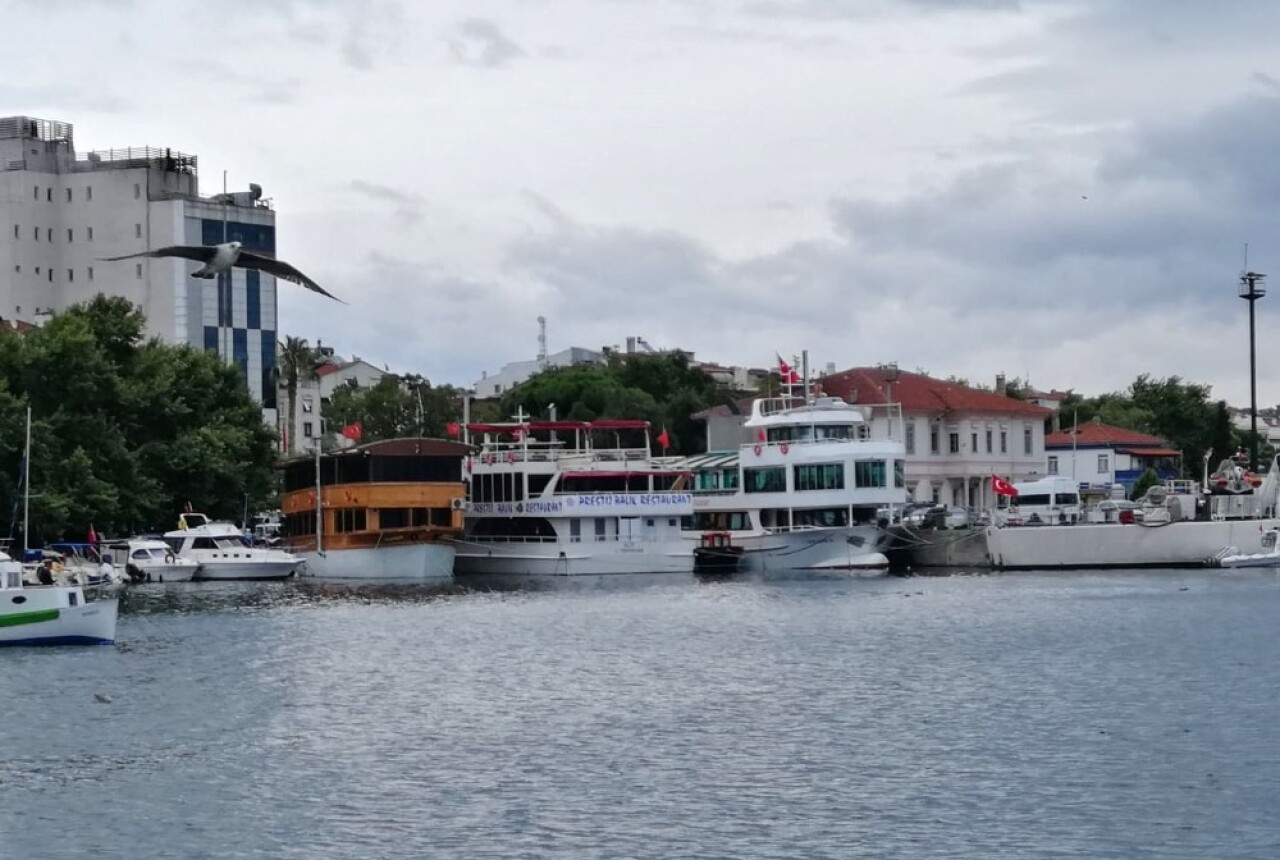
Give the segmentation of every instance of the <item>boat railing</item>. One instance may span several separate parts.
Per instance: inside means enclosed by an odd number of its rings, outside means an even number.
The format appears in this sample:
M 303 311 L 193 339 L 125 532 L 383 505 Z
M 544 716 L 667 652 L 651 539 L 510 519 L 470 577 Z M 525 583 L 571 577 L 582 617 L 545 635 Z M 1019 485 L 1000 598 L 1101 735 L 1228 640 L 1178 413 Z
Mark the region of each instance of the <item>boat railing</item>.
M 560 447 L 527 447 L 510 443 L 492 443 L 483 445 L 477 456 L 481 463 L 496 463 L 543 462 L 563 464 L 567 461 L 576 461 L 586 465 L 596 462 L 626 462 L 649 461 L 650 455 L 646 448 L 605 449 L 568 449 Z

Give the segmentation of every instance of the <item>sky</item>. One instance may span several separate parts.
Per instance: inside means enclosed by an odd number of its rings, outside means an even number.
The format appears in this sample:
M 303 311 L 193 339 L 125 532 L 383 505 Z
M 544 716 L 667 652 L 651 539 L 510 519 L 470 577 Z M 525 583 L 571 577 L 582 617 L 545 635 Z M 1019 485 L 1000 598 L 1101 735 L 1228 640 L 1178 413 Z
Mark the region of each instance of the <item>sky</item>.
M 1280 259 L 1280 160 L 1272 151 L 1280 132 L 1280 4 L 1181 0 L 474 0 L 169 0 L 0 0 L 7 39 L 0 80 L 0 113 L 72 121 L 79 150 L 152 145 L 198 154 L 204 194 L 260 183 L 278 211 L 278 254 L 351 303 L 345 307 L 282 282 L 279 330 L 434 382 L 464 385 L 537 352 L 538 316 L 547 317 L 548 350 L 625 344 L 628 335 L 727 365 L 767 366 L 807 349 L 812 366 L 897 365 L 992 386 L 997 374 L 1088 396 L 1122 390 L 1141 373 L 1205 384 L 1234 406 L 1249 406 L 1249 310 L 1236 293 L 1243 266 L 1269 273 Z M 1257 302 L 1258 406 L 1280 403 L 1279 296 Z

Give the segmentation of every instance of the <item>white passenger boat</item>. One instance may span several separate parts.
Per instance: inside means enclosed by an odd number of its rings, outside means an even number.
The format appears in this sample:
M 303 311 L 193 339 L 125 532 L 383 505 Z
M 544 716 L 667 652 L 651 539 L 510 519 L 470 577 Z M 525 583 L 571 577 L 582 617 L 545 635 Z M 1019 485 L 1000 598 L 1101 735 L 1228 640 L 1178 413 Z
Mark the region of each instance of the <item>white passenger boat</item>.
M 112 644 L 115 639 L 118 604 L 117 598 L 86 599 L 85 589 L 77 585 L 29 585 L 23 582 L 23 566 L 0 551 L 0 646 L 94 644 Z
M 1125 568 L 1132 567 L 1190 567 L 1216 563 L 1220 556 L 1253 556 L 1268 553 L 1272 548 L 1264 544 L 1268 533 L 1280 527 L 1276 514 L 1280 483 L 1280 468 L 1274 461 L 1258 489 L 1245 494 L 1210 494 L 1190 482 L 1153 489 L 1131 516 L 1121 517 L 1119 522 L 1054 525 L 991 526 L 986 529 L 985 537 L 992 567 L 1007 569 Z
M 125 581 L 135 583 L 162 583 L 185 582 L 192 580 L 199 566 L 196 560 L 175 554 L 173 548 L 165 541 L 155 538 L 140 537 L 114 543 L 109 546 L 116 567 L 123 566 Z
M 302 563 L 302 559 L 283 550 L 253 547 L 250 539 L 232 523 L 211 521 L 205 514 L 188 512 L 179 515 L 179 529 L 164 533 L 164 540 L 175 554 L 195 561 L 198 565 L 194 578 L 198 580 L 261 580 L 284 579 L 294 574 Z
M 693 573 L 695 542 L 683 539 L 680 522 L 693 511 L 687 470 L 656 464 L 651 457 L 647 421 L 603 419 L 594 421 L 523 421 L 467 425 L 468 433 L 480 435 L 478 451 L 471 459 L 470 495 L 455 564 L 458 574 L 557 576 L 656 573 Z
M 817 570 L 884 573 L 890 564 L 885 553 L 893 538 L 877 523 L 877 510 L 905 504 L 907 497 L 904 478 L 905 447 L 891 438 L 872 438 L 869 417 L 861 408 L 834 397 L 800 398 L 756 399 L 745 426 L 755 432 L 757 441 L 740 446 L 738 452 L 695 456 L 681 464 L 693 472 L 694 515 L 685 521 L 686 539 L 698 542 L 706 532 L 728 532 L 734 545 L 743 547 L 742 571 Z
M 285 466 L 281 532 L 285 548 L 304 559 L 303 575 L 316 578 L 416 584 L 445 584 L 453 579 L 456 537 L 462 532 L 465 488 L 462 478 L 463 464 L 470 449 L 460 442 L 426 438 L 405 438 L 381 441 L 294 460 Z

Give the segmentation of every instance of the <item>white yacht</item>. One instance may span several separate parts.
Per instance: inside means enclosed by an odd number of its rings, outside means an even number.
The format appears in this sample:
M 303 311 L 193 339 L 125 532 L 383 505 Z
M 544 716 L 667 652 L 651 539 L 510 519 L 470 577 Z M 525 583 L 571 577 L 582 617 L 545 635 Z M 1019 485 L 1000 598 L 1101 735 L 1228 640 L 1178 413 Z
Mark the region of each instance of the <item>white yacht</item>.
M 194 578 L 198 580 L 265 580 L 286 578 L 294 573 L 302 562 L 302 558 L 278 549 L 252 547 L 252 541 L 232 523 L 211 521 L 205 514 L 188 512 L 179 515 L 179 529 L 164 533 L 164 540 L 175 555 L 194 560 L 198 565 Z
M 746 426 L 756 438 L 735 452 L 701 455 L 683 460 L 683 467 L 693 472 L 694 513 L 684 524 L 691 543 L 708 533 L 728 533 L 732 544 L 743 548 L 741 569 L 745 571 L 810 569 L 884 572 L 890 564 L 884 552 L 893 539 L 877 523 L 877 510 L 905 504 L 907 497 L 904 478 L 905 446 L 890 438 L 872 438 L 868 412 L 836 397 L 755 399 Z
M 109 644 L 114 643 L 119 601 L 115 598 L 86 599 L 85 589 L 78 585 L 27 585 L 23 580 L 23 566 L 0 550 L 0 646 L 90 644 Z
M 123 567 L 126 580 L 134 583 L 153 582 L 157 583 L 186 582 L 193 579 L 200 564 L 193 559 L 175 554 L 174 549 L 165 541 L 154 538 L 139 537 L 111 544 L 109 548 L 117 568 Z
M 693 572 L 694 544 L 683 538 L 680 521 L 693 513 L 693 498 L 688 489 L 689 471 L 660 465 L 650 457 L 649 422 L 637 420 L 555 421 L 518 421 L 508 423 L 467 425 L 468 433 L 481 436 L 470 466 L 470 496 L 466 504 L 463 536 L 458 540 L 455 569 L 458 574 L 506 574 L 554 576 Z

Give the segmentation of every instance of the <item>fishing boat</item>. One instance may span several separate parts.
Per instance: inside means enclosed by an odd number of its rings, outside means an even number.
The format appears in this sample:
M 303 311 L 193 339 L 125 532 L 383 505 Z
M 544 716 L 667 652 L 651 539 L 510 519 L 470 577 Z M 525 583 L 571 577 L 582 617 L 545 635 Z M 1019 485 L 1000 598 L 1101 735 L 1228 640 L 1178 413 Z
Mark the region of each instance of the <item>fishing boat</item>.
M 320 578 L 409 583 L 443 583 L 452 580 L 455 554 L 454 538 L 462 532 L 465 486 L 462 479 L 463 463 L 470 449 L 460 442 L 429 438 L 405 438 L 375 442 L 295 460 L 285 466 L 281 529 L 283 546 L 304 561 L 303 576 Z
M 79 585 L 29 585 L 24 581 L 22 564 L 0 550 L 0 646 L 98 644 L 112 644 L 115 639 L 118 605 L 117 598 L 87 599 L 86 590 Z
M 203 513 L 185 512 L 179 515 L 178 529 L 164 533 L 163 538 L 174 554 L 195 561 L 198 565 L 194 578 L 198 580 L 272 580 L 285 579 L 294 574 L 303 562 L 301 558 L 279 549 L 253 547 L 250 539 L 234 523 L 213 521 Z
M 893 539 L 878 523 L 878 511 L 906 504 L 904 444 L 889 437 L 874 438 L 865 408 L 834 397 L 788 396 L 755 399 L 745 426 L 755 432 L 755 442 L 741 445 L 737 452 L 712 453 L 688 458 L 680 465 L 693 473 L 693 515 L 685 521 L 685 535 L 695 541 L 708 532 L 726 532 L 743 551 L 743 571 L 794 570 L 823 570 L 878 574 L 888 570 L 886 551 Z
M 478 451 L 471 457 L 470 486 L 463 537 L 459 540 L 456 566 L 459 574 L 562 576 L 668 573 L 693 573 L 693 545 L 682 537 L 680 521 L 693 513 L 688 470 L 661 465 L 650 456 L 650 422 L 630 419 L 566 420 L 527 420 L 518 415 L 514 422 L 467 424 L 468 435 L 479 440 Z

